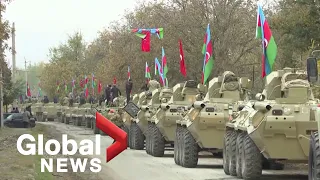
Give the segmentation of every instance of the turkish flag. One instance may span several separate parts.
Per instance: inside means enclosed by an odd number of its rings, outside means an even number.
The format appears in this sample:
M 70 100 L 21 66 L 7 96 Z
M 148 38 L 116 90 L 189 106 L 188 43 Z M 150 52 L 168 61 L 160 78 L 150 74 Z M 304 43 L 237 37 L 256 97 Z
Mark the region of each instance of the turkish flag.
M 116 84 L 117 80 L 116 81 L 116 77 L 114 77 L 113 82 L 113 84 Z
M 186 77 L 187 73 L 186 71 L 186 67 L 184 55 L 183 51 L 182 42 L 180 38 L 179 42 L 180 48 L 180 71 L 183 76 Z

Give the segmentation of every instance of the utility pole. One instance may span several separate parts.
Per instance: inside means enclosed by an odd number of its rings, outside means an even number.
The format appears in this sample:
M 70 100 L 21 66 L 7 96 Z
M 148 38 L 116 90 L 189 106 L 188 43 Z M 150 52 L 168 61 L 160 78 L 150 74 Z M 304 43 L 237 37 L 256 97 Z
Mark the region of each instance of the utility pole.
M 13 23 L 12 26 L 12 79 L 14 83 L 16 80 L 16 55 L 15 40 L 15 23 Z
M 3 40 L 1 36 L 0 39 L 0 59 L 1 63 L 0 76 L 0 102 L 1 100 L 0 105 L 0 112 L 1 128 L 5 127 L 4 126 L 3 111 L 4 111 L 3 104 L 3 80 L 2 76 L 3 70 L 4 61 L 3 46 Z M 2 10 L 1 12 L 2 6 L 2 1 L 0 0 L 0 25 L 2 25 Z
M 27 62 L 25 57 L 24 56 L 25 62 L 25 74 L 26 86 L 27 86 L 28 81 L 28 77 L 27 66 Z M 27 96 L 27 88 L 29 87 L 26 87 L 26 96 Z

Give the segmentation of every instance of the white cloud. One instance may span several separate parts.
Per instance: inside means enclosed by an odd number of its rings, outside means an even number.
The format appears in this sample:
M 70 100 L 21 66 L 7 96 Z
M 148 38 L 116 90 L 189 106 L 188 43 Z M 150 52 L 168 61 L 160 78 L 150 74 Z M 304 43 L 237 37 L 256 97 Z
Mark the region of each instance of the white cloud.
M 136 0 L 55 0 L 15 0 L 10 4 L 8 6 L 4 18 L 8 19 L 11 22 L 15 22 L 16 28 L 16 48 L 17 54 L 16 58 L 18 67 L 24 67 L 24 56 L 29 61 L 38 62 L 47 60 L 48 49 L 53 46 L 55 46 L 62 42 L 66 41 L 68 34 L 72 34 L 76 31 L 81 31 L 84 36 L 86 41 L 91 41 L 97 37 L 97 32 L 107 26 L 111 21 L 119 19 L 126 9 L 132 9 L 136 3 Z M 8 60 L 11 61 L 11 56 L 8 51 Z M 11 38 L 8 43 L 11 45 Z

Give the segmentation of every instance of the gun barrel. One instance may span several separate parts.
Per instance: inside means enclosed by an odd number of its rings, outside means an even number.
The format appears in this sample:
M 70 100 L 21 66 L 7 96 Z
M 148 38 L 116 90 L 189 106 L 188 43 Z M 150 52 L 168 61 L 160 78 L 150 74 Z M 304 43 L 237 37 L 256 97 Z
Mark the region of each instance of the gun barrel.
M 204 102 L 202 101 L 195 101 L 193 105 L 194 108 L 201 109 L 205 107 L 206 106 Z
M 272 108 L 271 105 L 267 104 L 269 103 L 263 102 L 255 102 L 253 106 L 254 109 L 260 111 L 268 111 Z

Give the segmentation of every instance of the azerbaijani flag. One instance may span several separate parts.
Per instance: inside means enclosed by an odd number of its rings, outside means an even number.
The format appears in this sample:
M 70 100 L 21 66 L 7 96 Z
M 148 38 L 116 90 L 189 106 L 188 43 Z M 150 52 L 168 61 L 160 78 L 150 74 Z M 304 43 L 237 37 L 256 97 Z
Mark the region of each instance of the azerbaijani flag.
M 57 86 L 56 91 L 57 92 L 59 93 L 60 91 L 60 84 L 58 80 L 56 83 Z
M 205 84 L 207 81 L 211 73 L 212 69 L 214 65 L 213 48 L 211 40 L 210 25 L 208 24 L 205 37 L 205 42 L 202 53 L 204 54 L 204 60 L 202 74 L 202 84 Z
M 64 82 L 64 86 L 66 94 L 68 91 L 68 87 L 66 82 Z
M 158 70 L 158 72 L 160 76 L 160 83 L 164 86 L 165 85 L 164 82 L 164 76 L 163 75 L 161 66 L 159 62 L 158 58 L 155 58 L 155 66 L 159 68 L 157 68 Z
M 145 78 L 149 80 L 151 79 L 150 69 L 146 61 L 145 72 Z
M 267 21 L 265 17 L 261 6 L 258 3 L 257 17 L 256 36 L 256 38 L 261 38 L 262 40 L 263 51 L 262 62 L 262 79 L 266 76 L 271 73 L 276 57 L 277 53 L 277 46 L 269 26 Z
M 130 64 L 128 67 L 128 73 L 127 71 L 128 79 L 128 80 L 131 79 L 130 68 Z
M 166 56 L 165 53 L 163 46 L 162 49 L 162 63 L 163 77 L 165 81 L 165 85 L 168 86 L 167 77 L 166 75 L 168 71 L 167 62 Z
M 41 83 L 39 81 L 38 86 L 38 97 L 41 97 L 42 95 Z
M 87 75 L 85 75 L 84 84 L 84 89 L 85 97 L 87 98 L 89 94 L 87 84 L 88 84 L 88 80 Z
M 75 81 L 73 77 L 72 84 L 72 92 L 74 92 L 75 86 Z

